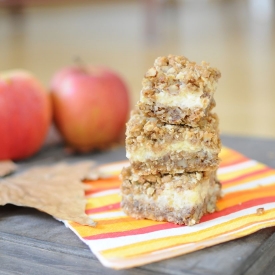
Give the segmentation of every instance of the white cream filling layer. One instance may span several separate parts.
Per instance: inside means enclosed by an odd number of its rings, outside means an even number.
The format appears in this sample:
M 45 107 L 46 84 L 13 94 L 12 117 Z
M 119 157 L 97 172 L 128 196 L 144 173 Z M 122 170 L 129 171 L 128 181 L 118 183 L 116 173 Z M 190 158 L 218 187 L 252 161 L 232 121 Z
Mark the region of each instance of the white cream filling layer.
M 145 146 L 140 145 L 139 147 L 132 151 L 127 150 L 126 155 L 126 157 L 132 161 L 138 161 L 143 162 L 147 160 L 155 160 L 160 158 L 167 154 L 172 152 L 176 152 L 177 153 L 182 151 L 193 152 L 197 152 L 201 150 L 203 146 L 196 146 L 187 141 L 181 141 L 179 142 L 175 142 L 171 143 L 163 148 L 163 150 L 158 150 L 158 152 L 154 152 L 152 149 Z M 208 148 L 203 147 L 203 151 L 211 152 L 212 150 Z
M 200 97 L 202 94 L 202 90 L 201 92 L 191 93 L 181 92 L 177 95 L 172 95 L 164 92 L 156 94 L 156 101 L 161 104 L 170 106 L 174 106 L 179 107 L 183 109 L 188 108 L 198 107 L 202 107 L 203 106 L 202 101 Z
M 156 102 L 157 102 L 164 105 L 174 107 L 179 107 L 183 109 L 188 108 L 198 107 L 202 107 L 203 106 L 202 99 L 199 97 L 201 96 L 203 92 L 202 91 L 194 93 L 186 92 L 188 91 L 184 90 L 175 95 L 173 95 L 169 93 L 165 92 L 155 93 L 156 98 Z M 141 93 L 140 102 L 146 103 L 150 100 L 146 97 L 142 96 L 142 94 Z
M 164 189 L 160 195 L 155 199 L 150 196 L 146 194 L 134 194 L 134 198 L 137 200 L 142 201 L 144 205 L 149 204 L 156 204 L 161 209 L 165 209 L 172 206 L 176 210 L 180 210 L 184 208 L 188 208 L 202 203 L 208 194 L 210 185 L 208 179 L 208 182 L 201 182 L 195 186 L 192 190 L 185 190 L 177 192 L 170 183 L 166 183 Z
M 207 188 L 209 184 L 205 185 L 207 184 L 201 182 L 201 183 L 196 185 L 192 190 L 185 190 L 181 192 L 176 192 L 174 188 L 169 184 L 166 184 L 166 185 L 163 191 L 160 196 L 157 197 L 157 203 L 160 204 L 166 205 L 173 208 L 177 209 L 181 208 L 185 206 L 191 206 L 196 205 L 201 203 L 207 195 L 208 193 L 208 188 Z

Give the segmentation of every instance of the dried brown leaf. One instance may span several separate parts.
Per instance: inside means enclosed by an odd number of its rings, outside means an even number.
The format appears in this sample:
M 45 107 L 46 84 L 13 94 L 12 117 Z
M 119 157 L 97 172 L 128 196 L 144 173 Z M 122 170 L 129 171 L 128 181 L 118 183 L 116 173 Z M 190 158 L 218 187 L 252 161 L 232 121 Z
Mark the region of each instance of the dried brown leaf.
M 85 225 L 96 226 L 95 222 L 87 215 L 85 213 L 86 200 L 84 190 L 84 185 L 81 181 L 89 172 L 93 163 L 91 162 L 82 162 L 76 164 L 70 165 L 66 163 L 61 163 L 50 166 L 41 166 L 30 169 L 24 173 L 0 180 L 0 205 L 4 205 L 9 203 L 20 206 L 32 207 L 49 214 L 58 219 L 73 221 Z
M 10 174 L 15 171 L 17 166 L 16 165 L 15 163 L 9 160 L 5 160 L 7 161 L 0 161 L 0 177 L 3 177 Z

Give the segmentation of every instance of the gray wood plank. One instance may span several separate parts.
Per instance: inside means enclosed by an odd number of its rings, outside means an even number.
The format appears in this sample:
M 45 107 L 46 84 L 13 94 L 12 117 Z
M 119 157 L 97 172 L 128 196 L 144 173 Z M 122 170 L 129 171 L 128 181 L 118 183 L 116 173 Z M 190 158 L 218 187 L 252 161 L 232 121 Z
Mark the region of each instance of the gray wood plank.
M 56 274 L 64 275 L 66 274 L 70 275 L 75 274 L 91 274 L 122 275 L 126 274 L 131 275 L 135 275 L 142 274 L 151 275 L 156 274 L 150 270 L 146 271 L 142 271 L 139 269 L 134 269 L 118 271 L 110 269 L 104 267 L 92 256 L 88 258 L 72 254 L 67 251 L 53 251 L 53 249 L 48 250 L 48 247 L 39 247 L 30 246 L 27 244 L 17 243 L 16 246 L 12 245 L 9 241 L 1 240 L 0 265 L 0 273 L 23 274 L 55 275 Z M 164 275 L 167 273 L 158 273 Z
M 221 136 L 223 145 L 227 146 L 242 153 L 248 157 L 256 160 L 260 162 L 264 163 L 269 166 L 275 168 L 275 141 L 274 139 L 262 138 L 242 137 L 238 137 L 228 136 L 223 135 Z
M 258 268 L 253 271 L 249 274 L 255 275 L 257 274 L 261 275 L 259 274 L 271 275 L 275 275 L 275 261 L 274 256 L 272 260 L 268 265 L 268 266 L 263 269 L 262 268 Z M 273 252 L 274 254 L 274 249 Z
M 275 248 L 275 230 L 273 227 L 272 229 L 274 233 L 253 252 L 246 260 L 236 271 L 235 269 L 235 275 L 243 274 L 247 275 L 266 274 L 272 274 L 272 273 L 268 272 L 263 272 L 264 269 L 271 270 L 272 270 L 273 275 L 275 274 L 275 252 L 274 254 Z
M 9 242 L 10 244 L 15 246 L 19 244 L 34 248 L 42 249 L 51 251 L 55 252 L 64 253 L 81 257 L 89 259 L 96 259 L 96 258 L 91 252 L 86 245 L 83 248 L 79 247 L 72 247 L 71 242 L 69 242 L 69 245 L 63 244 L 58 244 L 54 242 L 38 240 L 36 239 L 23 236 L 19 236 L 14 234 L 6 233 L 1 232 L 0 239 L 0 241 Z
M 73 248 L 77 247 L 84 248 L 88 248 L 83 242 L 79 241 L 79 238 L 69 229 L 65 227 L 63 223 L 56 220 L 51 216 L 45 213 L 39 211 L 35 209 L 24 207 L 19 207 L 12 205 L 8 205 L 0 207 L 0 237 L 2 232 L 12 234 L 16 236 L 22 236 L 35 239 L 36 240 L 48 241 L 52 243 L 63 244 L 67 244 L 70 239 L 70 246 Z

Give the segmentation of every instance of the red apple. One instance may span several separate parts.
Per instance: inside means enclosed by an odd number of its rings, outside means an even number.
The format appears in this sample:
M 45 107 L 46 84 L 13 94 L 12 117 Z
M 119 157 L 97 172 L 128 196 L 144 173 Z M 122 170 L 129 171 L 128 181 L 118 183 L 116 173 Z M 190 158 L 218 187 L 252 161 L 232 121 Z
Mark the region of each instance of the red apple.
M 0 73 L 0 160 L 7 159 L 19 160 L 30 156 L 37 152 L 41 147 L 49 128 L 51 121 L 51 103 L 49 95 L 37 80 L 28 72 L 21 70 L 13 70 L 15 71 L 4 72 Z
M 118 140 L 124 130 L 129 111 L 129 96 L 127 87 L 121 77 L 109 69 L 101 67 L 89 67 L 85 68 L 76 66 L 63 69 L 54 76 L 51 86 L 54 117 L 55 124 L 68 145 L 78 151 L 83 152 L 106 147 Z

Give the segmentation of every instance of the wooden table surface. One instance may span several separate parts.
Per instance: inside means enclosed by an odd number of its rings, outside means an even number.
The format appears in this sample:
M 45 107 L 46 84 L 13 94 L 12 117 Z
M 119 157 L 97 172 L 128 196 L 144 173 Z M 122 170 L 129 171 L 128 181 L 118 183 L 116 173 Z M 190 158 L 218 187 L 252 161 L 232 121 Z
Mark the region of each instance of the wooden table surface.
M 73 232 L 47 214 L 40 212 L 34 209 L 8 205 L 0 207 L 0 274 L 73 274 L 151 274 L 201 274 L 208 275 L 222 274 L 227 275 L 252 274 L 275 274 L 275 228 L 267 228 L 246 237 L 218 245 L 185 255 L 135 268 L 117 271 L 103 267 L 85 244 L 81 242 Z M 237 150 L 251 158 L 255 159 L 275 168 L 275 140 L 222 136 L 223 144 Z M 102 163 L 121 160 L 125 159 L 125 151 L 123 147 L 112 151 L 81 156 L 71 156 L 65 155 L 62 146 L 47 148 L 35 157 L 27 161 L 18 164 L 21 171 L 28 167 L 66 159 L 72 161 L 87 159 L 92 159 Z

